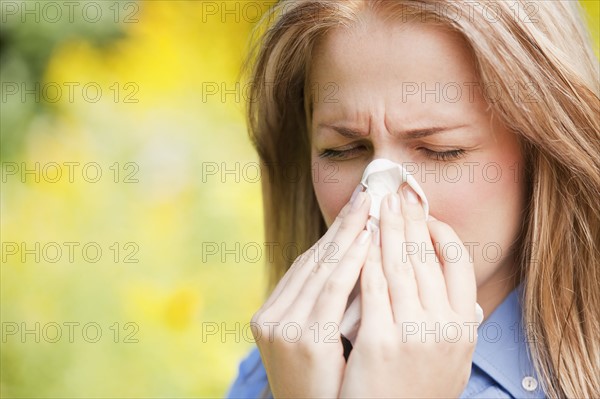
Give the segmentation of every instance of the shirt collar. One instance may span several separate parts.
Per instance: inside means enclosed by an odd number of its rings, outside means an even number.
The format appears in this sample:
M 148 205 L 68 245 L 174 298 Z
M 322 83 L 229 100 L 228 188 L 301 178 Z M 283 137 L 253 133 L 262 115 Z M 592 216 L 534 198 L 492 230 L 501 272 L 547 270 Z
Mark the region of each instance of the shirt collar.
M 520 398 L 535 398 L 544 397 L 540 382 L 535 372 L 528 348 L 528 341 L 525 335 L 521 319 L 522 284 L 519 284 L 478 328 L 478 339 L 473 357 L 473 363 L 494 380 L 513 397 Z M 537 389 L 531 390 L 531 384 L 537 385 Z

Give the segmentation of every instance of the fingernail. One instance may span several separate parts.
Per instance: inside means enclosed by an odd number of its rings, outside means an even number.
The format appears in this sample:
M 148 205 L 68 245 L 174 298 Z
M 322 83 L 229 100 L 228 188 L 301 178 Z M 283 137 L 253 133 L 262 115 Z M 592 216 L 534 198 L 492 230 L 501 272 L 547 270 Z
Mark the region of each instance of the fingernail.
M 359 192 L 352 203 L 352 205 L 351 210 L 354 211 L 358 210 L 361 207 L 365 200 L 366 196 L 367 195 L 363 192 Z
M 363 185 L 361 184 L 359 184 L 355 189 L 352 194 L 350 200 L 351 203 L 353 203 L 356 197 L 363 189 Z
M 407 184 L 404 186 L 402 190 L 404 195 L 404 197 L 408 203 L 413 204 L 419 204 L 419 198 L 412 188 Z
M 398 214 L 400 213 L 400 202 L 399 197 L 397 193 L 392 193 L 389 198 L 389 205 L 392 212 Z
M 366 244 L 368 241 L 370 234 L 370 232 L 366 230 L 363 230 L 360 234 L 358 239 L 358 243 L 361 245 Z

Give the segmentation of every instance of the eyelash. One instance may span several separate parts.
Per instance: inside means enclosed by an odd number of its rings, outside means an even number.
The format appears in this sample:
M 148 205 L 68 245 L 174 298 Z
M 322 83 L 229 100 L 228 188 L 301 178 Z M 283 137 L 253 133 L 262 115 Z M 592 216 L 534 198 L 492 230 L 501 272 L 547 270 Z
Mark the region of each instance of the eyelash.
M 466 151 L 462 149 L 459 149 L 441 152 L 433 151 L 429 149 L 422 147 L 418 149 L 425 153 L 428 158 L 438 161 L 449 161 L 457 159 L 463 156 Z M 329 159 L 343 160 L 351 156 L 353 152 L 362 150 L 365 146 L 360 146 L 346 150 L 337 150 L 327 149 L 323 151 L 319 154 L 319 157 Z
M 464 155 L 466 151 L 462 149 L 451 150 L 442 152 L 438 152 L 430 150 L 426 148 L 420 148 L 429 158 L 439 161 L 448 161 L 455 160 L 460 158 Z
M 359 147 L 352 148 L 348 150 L 344 150 L 340 151 L 341 150 L 326 149 L 318 155 L 322 158 L 333 159 L 344 159 L 354 152 L 362 150 L 364 148 L 363 146 L 359 146 Z

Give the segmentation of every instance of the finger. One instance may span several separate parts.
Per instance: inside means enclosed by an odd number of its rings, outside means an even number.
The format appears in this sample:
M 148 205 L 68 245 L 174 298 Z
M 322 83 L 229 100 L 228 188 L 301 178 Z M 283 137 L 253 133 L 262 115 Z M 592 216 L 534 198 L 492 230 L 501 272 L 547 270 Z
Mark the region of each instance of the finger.
M 341 334 L 349 340 L 353 346 L 355 341 L 358 328 L 360 323 L 361 307 L 361 299 L 359 293 L 351 302 L 345 311 L 341 320 L 339 328 Z
M 466 248 L 454 230 L 448 225 L 438 220 L 434 219 L 428 222 L 429 229 L 432 239 L 436 244 L 438 251 L 438 257 L 442 263 L 448 298 L 450 305 L 454 311 L 469 318 L 474 317 L 474 308 L 476 301 L 476 282 L 473 264 L 470 259 L 470 256 Z
M 400 196 L 396 193 L 392 193 L 384 198 L 381 205 L 381 218 L 380 223 L 383 269 L 388 285 L 395 323 L 401 322 L 421 308 L 417 284 L 413 267 L 402 247 L 405 242 L 405 229 L 404 220 L 401 213 Z
M 353 244 L 343 258 L 339 265 L 329 276 L 319 294 L 310 317 L 311 321 L 322 323 L 334 322 L 339 326 L 346 310 L 347 300 L 359 278 L 360 271 L 365 263 L 369 248 L 371 239 L 370 232 L 363 230 L 356 239 Z
M 411 263 L 414 269 L 419 295 L 423 308 L 429 310 L 433 309 L 444 310 L 449 307 L 444 278 L 434 249 L 426 222 L 423 208 L 417 194 L 405 183 L 402 188 L 402 212 L 405 224 L 406 248 Z
M 263 306 L 265 309 L 271 307 L 275 301 L 280 301 L 285 309 L 297 295 L 311 271 L 318 263 L 319 259 L 319 255 L 323 256 L 327 251 L 327 246 L 331 246 L 331 243 L 341 224 L 344 218 L 350 211 L 352 203 L 358 193 L 365 188 L 360 184 L 355 190 L 349 202 L 343 207 L 330 227 L 327 231 L 312 247 L 297 258 L 277 285 Z M 285 293 L 283 297 L 280 296 Z
M 361 191 L 356 198 L 349 212 L 342 221 L 339 228 L 330 244 L 333 252 L 329 251 L 320 259 L 318 264 L 314 266 L 295 299 L 286 311 L 286 315 L 296 317 L 300 320 L 304 320 L 312 310 L 320 292 L 333 270 L 337 268 L 348 250 L 364 228 L 368 215 L 370 204 L 369 196 L 365 193 Z M 342 300 L 347 301 L 348 295 Z
M 379 245 L 372 243 L 369 249 L 367 259 L 361 273 L 361 326 L 359 332 L 359 336 L 361 331 L 368 334 L 387 327 L 393 323 L 393 319 L 387 282 L 383 270 L 381 258 L 381 249 Z

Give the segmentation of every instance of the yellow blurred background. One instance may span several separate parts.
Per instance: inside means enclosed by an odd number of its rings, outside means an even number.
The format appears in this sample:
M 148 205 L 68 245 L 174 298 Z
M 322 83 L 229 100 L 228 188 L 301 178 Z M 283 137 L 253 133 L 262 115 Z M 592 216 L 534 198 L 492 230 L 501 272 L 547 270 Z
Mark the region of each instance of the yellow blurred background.
M 0 397 L 222 397 L 236 375 L 239 361 L 253 345 L 247 324 L 254 311 L 261 305 L 266 282 L 264 264 L 269 252 L 263 238 L 260 180 L 255 178 L 257 158 L 247 137 L 243 112 L 245 104 L 244 86 L 235 86 L 251 29 L 273 1 L 118 1 L 61 2 L 2 1 L 0 36 L 2 97 L 1 276 L 1 317 L 2 325 Z M 598 51 L 599 0 L 582 1 L 590 16 L 590 24 Z

